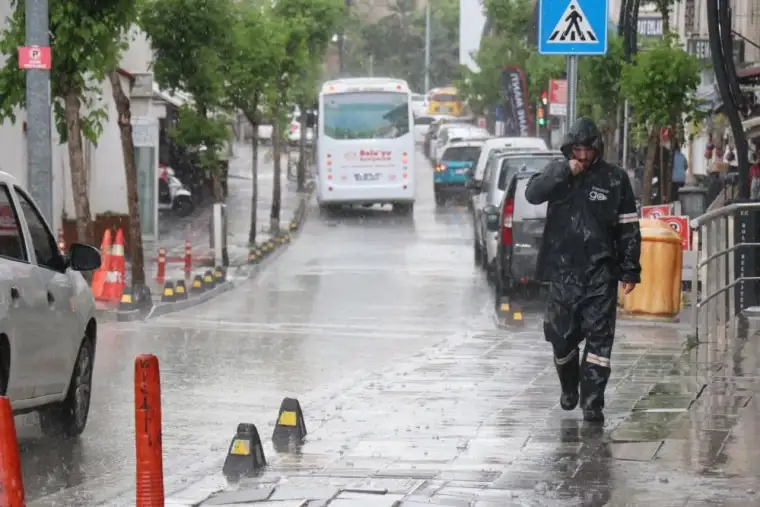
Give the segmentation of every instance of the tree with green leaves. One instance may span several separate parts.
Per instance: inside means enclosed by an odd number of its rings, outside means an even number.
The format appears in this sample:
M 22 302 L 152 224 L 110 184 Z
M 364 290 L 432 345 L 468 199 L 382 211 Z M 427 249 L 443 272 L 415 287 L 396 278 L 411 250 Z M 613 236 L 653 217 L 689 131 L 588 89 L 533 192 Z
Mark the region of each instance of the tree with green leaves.
M 304 69 L 308 69 L 310 64 L 322 58 L 329 42 L 342 20 L 344 3 L 339 0 L 280 0 L 272 6 L 273 22 L 279 25 L 279 31 L 285 35 L 284 50 L 284 57 L 279 60 L 274 77 L 274 86 L 266 97 L 266 103 L 273 116 L 273 129 L 272 148 L 274 159 L 274 176 L 272 205 L 270 215 L 270 234 L 279 233 L 281 205 L 281 157 L 285 124 L 287 120 L 287 105 L 294 102 L 297 89 L 304 87 Z M 302 131 L 302 137 L 307 134 Z
M 416 1 L 404 0 L 395 3 L 390 13 L 375 22 L 362 20 L 368 13 L 353 11 L 346 26 L 344 54 L 348 73 L 354 76 L 365 76 L 372 75 L 405 79 L 414 90 L 424 91 L 425 61 L 424 57 L 426 20 L 424 9 L 418 9 Z M 431 4 L 431 43 L 430 80 L 432 86 L 450 86 L 458 76 L 459 0 L 437 0 Z
M 617 122 L 617 115 L 618 107 L 621 102 L 620 80 L 624 59 L 622 38 L 611 32 L 608 35 L 608 51 L 605 55 L 579 58 L 579 73 L 578 108 L 580 115 L 593 118 L 598 124 L 603 137 L 607 154 L 615 154 Z
M 285 34 L 279 29 L 280 25 L 273 18 L 271 7 L 261 7 L 248 3 L 238 3 L 235 7 L 235 21 L 232 27 L 233 49 L 222 58 L 224 68 L 226 97 L 231 106 L 242 111 L 252 128 L 252 194 L 250 224 L 248 239 L 248 248 L 254 248 L 256 243 L 258 196 L 258 162 L 259 146 L 258 129 L 262 122 L 262 113 L 267 95 L 273 92 L 275 75 L 280 62 L 285 56 Z
M 233 2 L 229 0 L 145 0 L 140 13 L 140 24 L 150 41 L 155 57 L 153 69 L 155 81 L 164 89 L 172 92 L 181 90 L 192 96 L 192 103 L 183 107 L 176 127 L 170 134 L 179 145 L 197 150 L 199 167 L 210 175 L 214 183 L 215 198 L 220 201 L 223 197 L 219 173 L 222 166 L 220 155 L 231 135 L 221 111 L 225 105 L 224 57 L 233 47 L 233 32 L 230 28 L 234 22 Z
M 134 14 L 134 0 L 116 0 L 100 4 L 82 0 L 59 0 L 50 4 L 50 46 L 54 56 L 50 82 L 55 123 L 61 143 L 67 143 L 78 241 L 94 243 L 89 196 L 89 187 L 83 152 L 83 136 L 95 144 L 102 132 L 108 113 L 95 102 L 108 73 L 117 68 L 124 41 L 122 34 L 132 21 Z M 19 0 L 0 38 L 0 50 L 7 58 L 0 72 L 0 119 L 15 121 L 15 109 L 25 105 L 25 72 L 18 67 L 17 48 L 25 44 L 25 3 Z
M 654 166 L 662 128 L 676 126 L 680 123 L 693 121 L 698 112 L 695 94 L 700 81 L 701 66 L 699 60 L 682 49 L 676 36 L 668 34 L 644 51 L 639 52 L 630 64 L 623 64 L 620 85 L 623 96 L 628 99 L 633 111 L 633 126 L 647 147 L 642 193 L 642 205 L 648 205 L 651 193 L 651 181 L 654 175 Z M 670 181 L 664 173 L 661 178 L 666 184 Z

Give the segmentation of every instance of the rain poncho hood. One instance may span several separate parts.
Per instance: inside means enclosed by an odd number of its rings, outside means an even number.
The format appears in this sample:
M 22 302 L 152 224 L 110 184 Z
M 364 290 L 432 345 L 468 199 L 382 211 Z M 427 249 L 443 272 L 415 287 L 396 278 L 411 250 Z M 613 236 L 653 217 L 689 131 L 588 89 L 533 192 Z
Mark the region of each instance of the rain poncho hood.
M 594 121 L 586 117 L 580 117 L 575 122 L 565 136 L 561 148 L 563 155 L 569 160 L 572 156 L 572 147 L 579 145 L 595 149 L 599 158 L 603 157 L 604 146 L 601 134 Z

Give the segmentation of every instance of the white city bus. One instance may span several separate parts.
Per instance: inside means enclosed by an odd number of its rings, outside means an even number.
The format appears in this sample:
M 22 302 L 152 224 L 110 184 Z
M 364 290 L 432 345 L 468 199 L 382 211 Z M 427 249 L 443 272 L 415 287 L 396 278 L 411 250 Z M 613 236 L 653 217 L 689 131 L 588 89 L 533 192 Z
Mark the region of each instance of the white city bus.
M 343 204 L 371 205 L 376 204 L 392 204 L 396 211 L 407 214 L 412 212 L 415 199 L 415 150 L 411 91 L 406 81 L 387 78 L 351 78 L 325 82 L 319 96 L 317 154 L 317 198 L 321 207 L 329 208 Z

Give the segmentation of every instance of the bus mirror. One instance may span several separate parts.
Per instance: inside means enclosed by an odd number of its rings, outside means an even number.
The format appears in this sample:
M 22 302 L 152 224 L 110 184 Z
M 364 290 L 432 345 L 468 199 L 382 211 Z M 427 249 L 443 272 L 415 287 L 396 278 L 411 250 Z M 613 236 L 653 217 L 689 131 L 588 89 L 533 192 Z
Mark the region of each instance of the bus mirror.
M 314 111 L 308 111 L 306 115 L 306 127 L 309 128 L 314 128 L 316 125 L 316 115 Z

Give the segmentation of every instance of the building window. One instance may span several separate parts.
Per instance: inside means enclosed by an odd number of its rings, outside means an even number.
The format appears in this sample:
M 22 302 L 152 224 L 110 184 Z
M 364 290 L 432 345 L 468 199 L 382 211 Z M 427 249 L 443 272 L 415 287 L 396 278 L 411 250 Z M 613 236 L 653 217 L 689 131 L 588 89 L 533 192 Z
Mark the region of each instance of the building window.
M 687 35 L 691 33 L 697 33 L 696 15 L 695 0 L 684 0 L 684 31 Z

